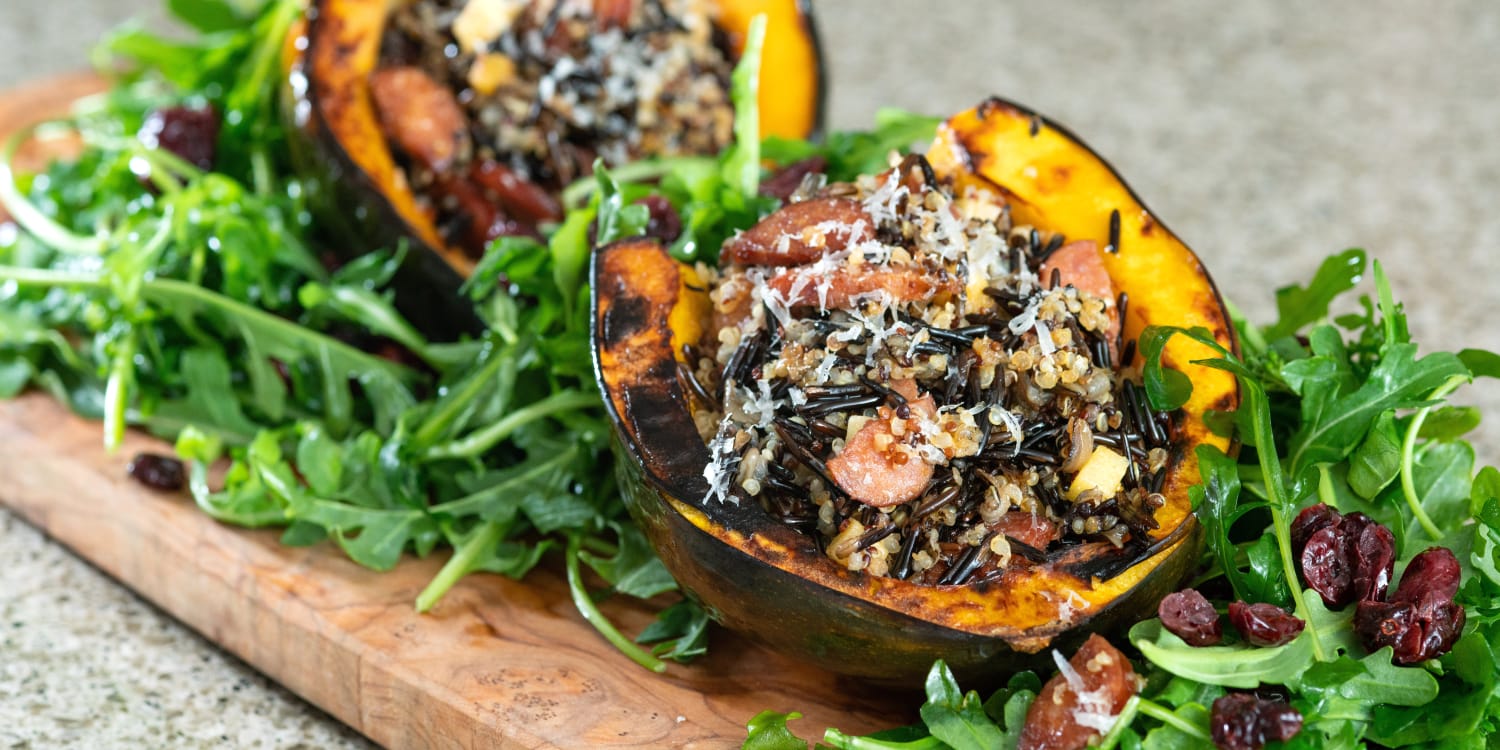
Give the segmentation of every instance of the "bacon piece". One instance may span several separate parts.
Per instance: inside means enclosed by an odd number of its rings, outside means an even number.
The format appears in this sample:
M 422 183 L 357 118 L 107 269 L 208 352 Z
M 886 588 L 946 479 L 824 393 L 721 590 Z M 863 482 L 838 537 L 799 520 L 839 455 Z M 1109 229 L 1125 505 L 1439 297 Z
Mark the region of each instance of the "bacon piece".
M 813 262 L 829 252 L 837 251 L 874 238 L 874 225 L 859 202 L 851 199 L 829 197 L 789 204 L 766 217 L 754 226 L 725 242 L 721 251 L 721 263 L 733 262 L 746 265 L 793 266 Z
M 896 415 L 890 407 L 879 407 L 876 417 L 865 423 L 847 443 L 841 453 L 826 463 L 831 479 L 844 491 L 857 501 L 876 507 L 888 507 L 907 502 L 919 496 L 931 480 L 934 470 L 932 464 L 900 451 L 896 446 L 903 441 L 894 436 L 891 424 Z M 917 384 L 909 378 L 891 382 L 891 388 L 907 399 L 912 423 L 919 419 L 932 420 L 936 415 L 935 403 L 930 394 L 918 396 Z M 890 444 L 883 451 L 877 444 L 879 435 L 889 438 Z M 908 436 L 914 432 L 908 428 L 903 433 Z
M 628 25 L 633 8 L 633 0 L 593 0 L 593 10 L 599 29 L 622 28 Z
M 470 178 L 487 191 L 513 216 L 534 225 L 550 221 L 557 221 L 562 218 L 563 210 L 558 200 L 539 186 L 517 174 L 507 167 L 492 160 L 486 159 L 474 165 L 470 172 Z
M 992 529 L 1009 537 L 1039 550 L 1045 550 L 1048 545 L 1059 536 L 1057 526 L 1044 516 L 1018 511 L 1004 513 Z
M 945 275 L 940 276 L 912 267 L 866 265 L 852 268 L 841 267 L 828 272 L 818 272 L 811 269 L 795 269 L 767 280 L 768 288 L 778 294 L 790 308 L 817 306 L 827 309 L 846 309 L 854 306 L 859 299 L 883 292 L 900 302 L 929 300 L 940 292 L 958 293 L 959 281 Z
M 1106 268 L 1101 254 L 1093 240 L 1080 240 L 1065 244 L 1050 255 L 1040 266 L 1039 277 L 1044 285 L 1049 283 L 1053 269 L 1058 269 L 1061 285 L 1070 285 L 1081 291 L 1112 302 L 1115 297 L 1114 286 Z M 1121 323 L 1117 307 L 1109 308 L 1110 326 L 1106 334 L 1112 348 L 1118 340 Z
M 1018 745 L 1019 750 L 1081 750 L 1105 731 L 1099 727 L 1109 718 L 1119 713 L 1131 696 L 1138 692 L 1138 680 L 1125 656 L 1100 635 L 1092 634 L 1068 662 L 1073 679 L 1061 672 L 1050 679 L 1033 702 L 1027 714 Z
M 390 139 L 408 156 L 435 172 L 444 172 L 459 158 L 471 150 L 465 115 L 454 94 L 422 70 L 407 65 L 377 70 L 370 78 L 371 93 L 382 125 Z

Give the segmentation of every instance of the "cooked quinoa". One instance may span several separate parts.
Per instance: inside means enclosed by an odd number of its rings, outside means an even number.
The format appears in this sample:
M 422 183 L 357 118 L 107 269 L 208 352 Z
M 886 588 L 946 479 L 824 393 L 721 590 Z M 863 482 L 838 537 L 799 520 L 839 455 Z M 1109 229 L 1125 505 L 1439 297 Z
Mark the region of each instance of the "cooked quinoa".
M 997 577 L 1011 567 L 1044 561 L 1053 552 L 1085 542 L 1107 541 L 1111 548 L 1148 544 L 1168 456 L 1169 420 L 1146 406 L 1133 369 L 1115 367 L 1133 357 L 1121 331 L 1125 298 L 1115 296 L 1094 242 L 1077 242 L 1013 223 L 1003 198 L 992 190 L 939 183 L 921 156 L 910 156 L 882 174 L 827 186 L 812 176 L 782 209 L 727 243 L 710 293 L 715 312 L 709 335 L 683 374 L 699 393 L 694 416 L 713 457 L 705 473 L 712 490 L 705 502 L 756 502 L 775 518 L 812 537 L 826 555 L 849 570 L 931 584 L 962 584 Z

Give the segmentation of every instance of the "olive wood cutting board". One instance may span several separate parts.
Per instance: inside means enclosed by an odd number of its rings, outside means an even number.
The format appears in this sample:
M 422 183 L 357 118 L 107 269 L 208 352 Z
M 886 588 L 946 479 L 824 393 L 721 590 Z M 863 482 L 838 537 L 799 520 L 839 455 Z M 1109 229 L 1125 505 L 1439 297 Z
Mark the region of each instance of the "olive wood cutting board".
M 361 569 L 328 543 L 306 548 L 283 548 L 275 531 L 251 531 L 219 524 L 200 512 L 186 495 L 152 492 L 127 477 L 124 466 L 137 451 L 171 452 L 167 444 L 133 433 L 113 456 L 103 451 L 100 424 L 79 419 L 40 393 L 0 404 L 0 503 L 194 630 L 380 744 L 393 748 L 730 747 L 743 741 L 746 721 L 764 708 L 806 714 L 793 728 L 810 735 L 829 725 L 860 733 L 909 722 L 918 698 L 841 678 L 780 656 L 726 631 L 713 631 L 709 656 L 690 665 L 670 665 L 665 675 L 649 673 L 615 651 L 575 611 L 559 566 L 544 564 L 520 582 L 482 573 L 462 581 L 426 616 L 414 612 L 413 600 L 441 566 L 447 554 L 405 560 L 389 573 Z M 38 83 L 0 95 L 0 135 L 44 117 L 62 113 L 74 98 L 100 89 L 97 78 L 75 76 Z M 609 599 L 602 607 L 628 633 L 638 632 L 654 617 L 650 608 Z

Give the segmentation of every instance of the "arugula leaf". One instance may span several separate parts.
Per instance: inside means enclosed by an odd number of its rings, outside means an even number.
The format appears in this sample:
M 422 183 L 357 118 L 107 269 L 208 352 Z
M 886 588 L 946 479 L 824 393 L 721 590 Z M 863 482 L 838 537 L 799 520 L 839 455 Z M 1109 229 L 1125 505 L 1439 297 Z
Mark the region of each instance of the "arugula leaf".
M 927 701 L 921 706 L 920 715 L 932 735 L 956 750 L 985 750 L 1005 746 L 1006 735 L 986 714 L 984 705 L 976 692 L 962 693 L 950 670 L 942 660 L 937 660 L 926 678 Z
M 1307 286 L 1292 285 L 1276 291 L 1277 322 L 1265 328 L 1264 336 L 1269 340 L 1293 335 L 1307 325 L 1325 319 L 1328 315 L 1331 302 L 1339 295 L 1351 289 L 1362 280 L 1366 267 L 1366 253 L 1361 249 L 1350 249 L 1324 260 Z
M 731 97 L 735 111 L 733 127 L 735 141 L 723 162 L 723 181 L 744 196 L 753 196 L 758 192 L 761 165 L 758 98 L 760 89 L 762 53 L 765 43 L 767 20 L 763 14 L 758 14 L 751 21 L 746 33 L 740 57 L 731 76 Z
M 1470 348 L 1462 350 L 1457 355 L 1474 377 L 1483 377 L 1500 378 L 1500 354 L 1490 351 Z
M 167 8 L 176 19 L 202 32 L 213 32 L 230 31 L 241 27 L 252 20 L 243 11 L 241 5 L 225 0 L 167 0 Z
M 1496 663 L 1493 635 L 1487 637 L 1477 630 L 1466 633 L 1449 653 L 1440 659 L 1444 671 L 1434 700 L 1420 704 L 1404 704 L 1412 707 L 1384 707 L 1374 712 L 1368 734 L 1370 740 L 1392 747 L 1429 743 L 1442 747 L 1454 747 L 1459 740 L 1475 736 L 1482 722 L 1495 716 L 1496 675 L 1500 665 Z
M 600 160 L 595 165 L 595 178 L 598 183 L 596 224 L 597 230 L 596 243 L 602 246 L 623 238 L 640 235 L 644 232 L 650 217 L 646 206 L 637 204 L 627 204 L 618 184 Z
M 615 591 L 639 598 L 646 599 L 675 590 L 676 584 L 662 562 L 653 552 L 642 531 L 637 526 L 611 522 L 609 526 L 615 533 L 617 545 L 613 555 L 608 557 L 592 553 L 586 550 L 580 552 L 580 559 L 612 586 Z
M 1274 534 L 1267 532 L 1243 548 L 1248 566 L 1245 578 L 1245 601 L 1267 602 L 1285 607 L 1293 602 L 1293 596 L 1281 558 L 1278 540 Z
M 1231 541 L 1230 533 L 1236 522 L 1247 515 L 1265 507 L 1261 502 L 1240 503 L 1241 485 L 1237 464 L 1216 447 L 1204 445 L 1196 449 L 1202 483 L 1188 488 L 1198 518 L 1204 529 L 1208 549 L 1219 569 L 1227 578 L 1237 597 L 1246 601 L 1267 601 L 1284 605 L 1290 598 L 1290 592 L 1278 558 L 1279 553 L 1272 536 L 1262 536 L 1248 547 L 1246 559 L 1250 566 L 1248 571 L 1240 569 L 1240 547 Z
M 882 108 L 876 112 L 874 128 L 869 131 L 845 131 L 832 133 L 821 143 L 772 137 L 762 143 L 762 157 L 775 163 L 786 164 L 821 156 L 827 163 L 826 173 L 831 181 L 850 181 L 863 174 L 873 174 L 888 169 L 888 157 L 892 152 L 907 153 L 914 145 L 932 141 L 943 118 L 927 116 L 891 108 Z
M 1439 693 L 1438 681 L 1424 669 L 1391 665 L 1391 648 L 1387 647 L 1357 660 L 1348 656 L 1311 666 L 1303 676 L 1294 705 L 1304 716 L 1304 733 L 1323 738 L 1328 745 L 1342 738 L 1362 736 L 1371 720 L 1377 715 L 1398 706 L 1419 706 L 1429 704 Z
M 1396 429 L 1394 412 L 1388 411 L 1381 414 L 1372 425 L 1362 441 L 1350 457 L 1347 481 L 1353 490 L 1366 499 L 1374 498 L 1399 474 L 1401 463 L 1401 441 Z
M 656 620 L 636 637 L 637 643 L 652 644 L 652 653 L 659 658 L 687 662 L 706 653 L 707 648 L 709 616 L 706 610 L 691 600 L 685 599 L 659 612 Z
M 1454 377 L 1467 376 L 1467 370 L 1454 354 L 1436 353 L 1417 359 L 1415 344 L 1399 343 L 1385 346 L 1379 362 L 1359 389 L 1347 395 L 1324 400 L 1304 400 L 1301 426 L 1290 440 L 1288 460 L 1291 474 L 1297 474 L 1302 468 L 1313 464 L 1337 461 L 1351 455 L 1378 415 L 1393 409 L 1418 407 L 1427 404 L 1431 393 Z
M 759 713 L 748 722 L 747 728 L 748 736 L 742 746 L 742 750 L 808 750 L 809 743 L 795 736 L 787 726 L 788 721 L 799 719 L 803 715 L 797 712 L 780 713 L 768 710 Z

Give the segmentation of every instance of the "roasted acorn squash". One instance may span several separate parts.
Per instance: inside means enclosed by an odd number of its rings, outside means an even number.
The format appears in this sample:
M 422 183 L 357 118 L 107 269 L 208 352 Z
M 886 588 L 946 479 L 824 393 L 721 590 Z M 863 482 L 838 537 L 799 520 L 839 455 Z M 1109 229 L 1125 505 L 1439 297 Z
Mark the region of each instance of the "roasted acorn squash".
M 288 40 L 284 62 L 289 74 L 287 111 L 293 119 L 294 157 L 312 182 L 316 201 L 335 232 L 351 243 L 351 251 L 409 242 L 408 265 L 398 283 L 397 298 L 422 329 L 436 334 L 456 329 L 455 320 L 472 321 L 472 312 L 455 292 L 473 268 L 475 259 L 444 242 L 431 216 L 419 204 L 394 158 L 372 102 L 369 79 L 377 65 L 386 22 L 396 4 L 388 0 L 314 0 L 306 19 Z M 759 104 L 761 134 L 805 139 L 821 125 L 824 104 L 822 59 L 813 18 L 805 0 L 717 0 L 717 25 L 737 56 L 750 23 L 758 13 L 769 19 L 763 55 Z
M 938 657 L 967 674 L 1021 666 L 1049 645 L 1074 646 L 1090 631 L 1108 631 L 1150 614 L 1199 559 L 1201 536 L 1186 489 L 1199 480 L 1194 449 L 1203 443 L 1229 449 L 1228 441 L 1209 432 L 1202 418 L 1210 410 L 1232 410 L 1238 403 L 1237 384 L 1228 373 L 1189 364 L 1209 351 L 1178 336 L 1167 348 L 1163 361 L 1194 379 L 1193 397 L 1173 418 L 1172 448 L 1152 546 L 1108 580 L 1079 576 L 1080 567 L 1061 559 L 1028 569 L 1021 578 L 959 586 L 928 586 L 846 571 L 816 550 L 813 540 L 773 520 L 755 503 L 704 502 L 709 453 L 694 426 L 677 372 L 682 344 L 698 340 L 711 308 L 693 269 L 675 262 L 658 244 L 642 237 L 599 248 L 593 262 L 595 367 L 625 458 L 619 462 L 626 502 L 675 577 L 725 626 L 839 672 L 886 679 L 916 679 Z M 1114 238 L 1119 250 L 1104 259 L 1116 288 L 1129 294 L 1126 333 L 1132 339 L 1148 324 L 1206 327 L 1226 346 L 1234 346 L 1232 330 L 1216 289 L 1195 255 L 1149 212 L 1112 168 L 1068 131 L 1017 105 L 993 99 L 946 122 L 927 156 L 940 177 L 987 182 L 1002 189 L 1018 222 L 1062 232 L 1070 239 L 1094 239 L 1102 248 Z

